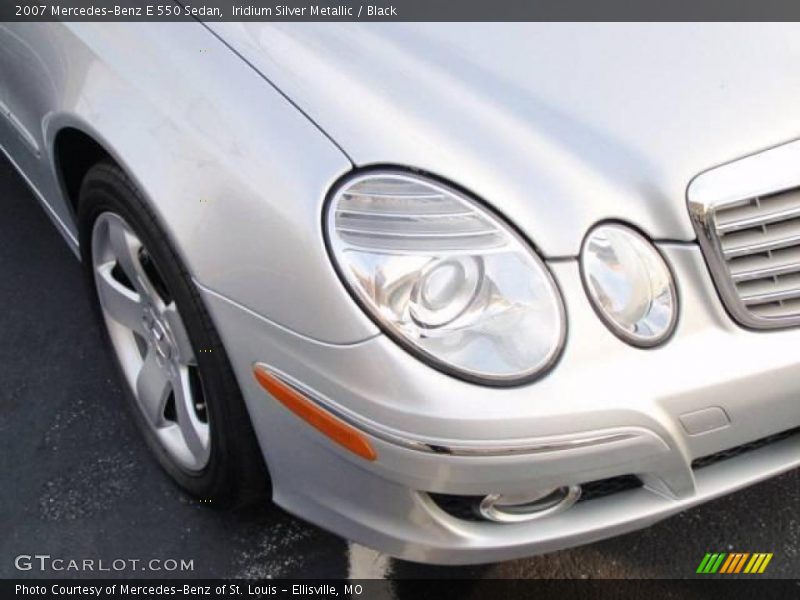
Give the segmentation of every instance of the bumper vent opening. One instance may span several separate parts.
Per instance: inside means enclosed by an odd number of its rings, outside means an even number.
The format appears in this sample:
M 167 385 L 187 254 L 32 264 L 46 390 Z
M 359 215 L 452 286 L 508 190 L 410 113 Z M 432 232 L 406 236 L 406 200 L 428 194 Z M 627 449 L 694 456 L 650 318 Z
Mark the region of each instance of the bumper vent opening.
M 462 520 L 475 522 L 484 520 L 479 511 L 479 505 L 484 496 L 466 495 L 457 495 L 430 493 L 429 495 L 437 506 L 449 515 Z
M 643 483 L 639 478 L 633 475 L 624 475 L 591 482 L 582 485 L 583 492 L 579 502 L 584 502 L 599 498 L 642 487 Z
M 795 436 L 800 435 L 800 426 L 792 429 L 781 432 L 750 442 L 709 455 L 695 459 L 692 463 L 692 469 L 701 469 L 725 460 L 735 458 L 745 453 L 765 447 L 771 444 L 776 443 Z

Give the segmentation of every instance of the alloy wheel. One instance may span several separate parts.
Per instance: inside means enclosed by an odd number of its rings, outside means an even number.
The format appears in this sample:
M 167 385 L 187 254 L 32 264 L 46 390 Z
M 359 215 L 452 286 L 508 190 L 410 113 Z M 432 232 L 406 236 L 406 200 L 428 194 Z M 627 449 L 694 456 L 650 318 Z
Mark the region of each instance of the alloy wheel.
M 119 215 L 107 211 L 96 219 L 92 233 L 92 256 L 95 282 L 101 308 L 114 350 L 143 417 L 163 449 L 186 471 L 200 471 L 207 465 L 210 454 L 210 423 L 195 353 L 188 336 L 182 317 L 152 257 L 139 238 Z

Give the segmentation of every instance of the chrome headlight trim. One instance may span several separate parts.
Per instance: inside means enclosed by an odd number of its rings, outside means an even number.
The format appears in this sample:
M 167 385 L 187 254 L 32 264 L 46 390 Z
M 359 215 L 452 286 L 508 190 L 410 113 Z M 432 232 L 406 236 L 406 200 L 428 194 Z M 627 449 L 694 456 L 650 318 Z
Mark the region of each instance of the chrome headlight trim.
M 565 344 L 567 332 L 567 318 L 561 291 L 547 264 L 539 255 L 535 248 L 519 231 L 515 226 L 473 195 L 451 183 L 418 171 L 395 167 L 379 167 L 375 166 L 347 173 L 331 187 L 323 207 L 322 216 L 324 241 L 332 263 L 344 287 L 354 300 L 387 336 L 411 354 L 437 370 L 461 380 L 496 387 L 507 387 L 527 384 L 541 377 L 551 370 L 560 358 Z M 555 320 L 557 324 L 557 339 L 544 359 L 525 372 L 511 376 L 495 376 L 489 373 L 471 371 L 452 364 L 418 346 L 397 330 L 395 326 L 376 310 L 354 284 L 340 258 L 345 246 L 336 233 L 336 204 L 345 190 L 360 182 L 385 177 L 428 186 L 465 204 L 475 214 L 497 226 L 500 232 L 524 249 L 528 258 L 536 265 L 537 273 L 550 291 L 553 300 Z M 469 253 L 455 251 L 455 259 L 470 258 Z M 471 276 L 475 271 L 466 265 L 463 270 Z M 403 255 L 404 249 L 400 248 L 397 253 Z M 483 266 L 478 264 L 478 270 L 482 273 Z
M 579 258 L 579 266 L 582 283 L 588 300 L 593 309 L 603 323 L 615 336 L 632 346 L 645 349 L 657 347 L 667 342 L 673 335 L 677 325 L 680 309 L 680 305 L 677 281 L 671 266 L 654 242 L 635 227 L 625 222 L 613 220 L 596 223 L 587 233 L 583 241 Z M 589 243 L 594 235 L 602 229 L 616 230 L 639 243 L 651 254 L 651 258 L 655 264 L 650 266 L 661 268 L 668 283 L 670 311 L 669 320 L 658 335 L 649 337 L 638 334 L 623 327 L 601 306 L 595 290 L 589 283 L 586 262 Z

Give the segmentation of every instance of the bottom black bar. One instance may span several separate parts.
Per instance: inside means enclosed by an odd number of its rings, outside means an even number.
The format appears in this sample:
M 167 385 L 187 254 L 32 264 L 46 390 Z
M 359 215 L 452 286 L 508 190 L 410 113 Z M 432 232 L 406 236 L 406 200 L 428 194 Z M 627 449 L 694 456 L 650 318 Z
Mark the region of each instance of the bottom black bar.
M 0 598 L 50 598 L 56 600 L 87 598 L 115 599 L 130 598 L 142 599 L 213 598 L 247 599 L 252 598 L 303 598 L 326 599 L 341 598 L 395 600 L 447 599 L 474 600 L 482 599 L 505 600 L 543 598 L 584 599 L 607 598 L 668 599 L 717 598 L 724 599 L 758 595 L 758 600 L 799 597 L 800 580 L 761 579 L 757 577 L 737 578 L 706 576 L 691 579 L 673 580 L 367 580 L 144 580 L 81 579 L 0 580 Z

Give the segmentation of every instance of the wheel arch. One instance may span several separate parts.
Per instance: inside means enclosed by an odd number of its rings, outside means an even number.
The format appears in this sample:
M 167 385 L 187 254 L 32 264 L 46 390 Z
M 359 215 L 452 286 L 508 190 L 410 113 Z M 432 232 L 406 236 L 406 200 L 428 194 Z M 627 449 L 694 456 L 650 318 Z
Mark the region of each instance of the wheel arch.
M 143 182 L 114 144 L 78 114 L 60 113 L 49 118 L 46 123 L 46 137 L 52 171 L 76 232 L 79 228 L 78 213 L 81 186 L 86 175 L 95 164 L 102 161 L 111 162 L 123 171 L 140 192 L 143 199 L 152 212 L 162 230 L 173 245 L 181 259 L 187 264 L 182 247 L 177 243 L 176 236 L 166 222 Z M 110 131 L 112 137 L 119 132 Z
M 118 161 L 114 159 L 104 145 L 99 142 L 95 137 L 74 126 L 64 126 L 55 133 L 52 146 L 52 163 L 60 189 L 68 205 L 72 219 L 77 224 L 78 205 L 81 185 L 86 175 L 92 166 L 103 160 L 110 160 L 122 168 Z

